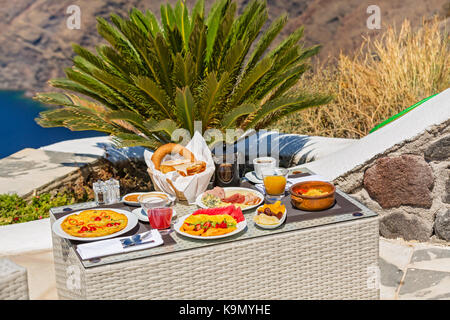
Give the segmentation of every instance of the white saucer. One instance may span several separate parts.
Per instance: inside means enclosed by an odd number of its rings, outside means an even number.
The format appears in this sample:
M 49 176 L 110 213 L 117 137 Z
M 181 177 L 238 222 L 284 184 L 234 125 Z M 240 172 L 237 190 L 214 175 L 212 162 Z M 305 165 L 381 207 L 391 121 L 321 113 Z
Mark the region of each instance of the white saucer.
M 143 222 L 147 222 L 148 223 L 149 221 L 148 217 L 145 213 L 141 207 L 140 207 L 133 210 L 132 211 L 132 212 L 139 220 Z M 172 220 L 174 220 L 177 216 L 176 210 L 173 208 Z
M 255 171 L 250 171 L 245 174 L 245 178 L 246 178 L 250 181 L 256 184 L 257 183 L 263 183 L 263 180 L 258 178 L 255 173 Z

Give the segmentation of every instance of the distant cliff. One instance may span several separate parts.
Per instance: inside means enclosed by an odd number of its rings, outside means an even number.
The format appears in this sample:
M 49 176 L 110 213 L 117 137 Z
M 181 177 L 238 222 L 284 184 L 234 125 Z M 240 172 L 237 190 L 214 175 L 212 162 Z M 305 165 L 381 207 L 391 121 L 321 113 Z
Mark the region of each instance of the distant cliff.
M 133 7 L 141 9 L 149 9 L 159 14 L 160 0 L 109 0 L 105 1 L 95 0 L 16 0 L 14 1 L 1 1 L 0 14 L 0 89 L 25 90 L 30 95 L 37 91 L 48 90 L 47 79 L 64 76 L 63 69 L 71 66 L 72 49 L 70 44 L 77 43 L 92 49 L 102 40 L 97 34 L 95 17 L 100 16 L 107 18 L 113 12 L 123 16 Z M 300 25 L 305 25 L 305 39 L 308 45 L 319 43 L 324 46 L 320 55 L 321 59 L 331 56 L 336 56 L 341 50 L 348 53 L 358 47 L 363 36 L 367 34 L 366 20 L 368 16 L 366 10 L 372 1 L 360 0 L 268 0 L 270 20 L 285 11 L 290 15 L 290 21 L 284 31 L 284 36 Z M 434 13 L 445 17 L 448 13 L 449 0 L 419 0 L 415 1 L 391 0 L 378 0 L 377 4 L 381 10 L 382 29 L 369 32 L 373 35 L 379 34 L 385 26 L 394 22 L 398 25 L 406 16 L 417 26 L 420 22 L 422 16 L 431 17 Z M 67 6 L 77 4 L 81 10 L 81 30 L 70 30 L 66 25 L 66 21 L 69 16 L 66 12 Z M 237 0 L 240 8 L 250 0 Z M 192 6 L 195 0 L 186 0 L 188 6 Z M 213 1 L 206 0 L 208 8 Z

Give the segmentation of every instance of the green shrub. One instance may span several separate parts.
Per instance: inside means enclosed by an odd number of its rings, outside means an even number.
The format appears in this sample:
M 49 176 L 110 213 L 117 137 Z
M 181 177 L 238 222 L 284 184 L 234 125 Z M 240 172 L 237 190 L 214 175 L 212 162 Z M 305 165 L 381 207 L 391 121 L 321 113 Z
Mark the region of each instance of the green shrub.
M 66 194 L 53 197 L 49 194 L 44 194 L 34 197 L 29 202 L 16 195 L 0 194 L 0 225 L 4 225 L 31 221 L 50 217 L 49 216 L 49 208 L 62 206 L 71 204 L 75 202 L 75 200 L 73 196 Z

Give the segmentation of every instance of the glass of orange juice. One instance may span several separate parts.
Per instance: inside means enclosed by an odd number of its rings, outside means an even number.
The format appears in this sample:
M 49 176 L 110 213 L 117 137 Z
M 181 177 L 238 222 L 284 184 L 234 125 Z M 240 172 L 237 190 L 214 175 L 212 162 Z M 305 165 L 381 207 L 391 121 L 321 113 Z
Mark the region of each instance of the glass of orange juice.
M 263 168 L 262 171 L 263 181 L 266 193 L 270 198 L 274 198 L 281 199 L 285 193 L 285 189 L 287 181 L 288 170 L 281 168 Z

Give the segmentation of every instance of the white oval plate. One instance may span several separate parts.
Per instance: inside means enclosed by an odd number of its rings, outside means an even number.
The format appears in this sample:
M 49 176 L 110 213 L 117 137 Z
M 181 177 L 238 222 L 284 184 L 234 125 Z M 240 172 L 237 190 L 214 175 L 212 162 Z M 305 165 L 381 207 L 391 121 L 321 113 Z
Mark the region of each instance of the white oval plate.
M 283 215 L 278 224 L 270 225 L 265 225 L 257 223 L 254 220 L 253 222 L 259 227 L 265 229 L 274 229 L 278 227 L 283 224 L 286 219 L 287 213 L 287 208 L 285 208 Z M 256 211 L 255 216 L 257 215 L 257 211 L 259 208 Z
M 238 191 L 240 190 L 244 191 L 251 192 L 255 195 L 260 198 L 260 201 L 256 204 L 245 208 L 241 208 L 242 211 L 244 211 L 252 209 L 258 207 L 264 200 L 264 196 L 259 192 L 255 190 L 247 188 L 235 187 L 224 187 L 225 192 L 234 190 Z M 201 200 L 204 193 L 201 193 L 196 199 L 195 204 L 200 207 L 206 209 L 211 208 L 204 205 Z M 232 206 L 232 203 L 228 204 Z
M 200 239 L 204 240 L 224 238 L 227 237 L 232 236 L 242 231 L 247 227 L 247 223 L 246 220 L 242 221 L 237 224 L 237 229 L 229 233 L 221 235 L 214 236 L 210 236 L 206 237 L 193 235 L 180 231 L 180 229 L 183 224 L 185 219 L 191 215 L 189 214 L 178 219 L 178 220 L 174 225 L 173 227 L 176 232 L 181 235 L 195 239 Z
M 67 215 L 60 218 L 53 223 L 52 229 L 54 233 L 63 238 L 80 241 L 94 241 L 106 239 L 115 237 L 125 233 L 133 229 L 137 225 L 138 221 L 137 217 L 132 213 L 128 211 L 119 209 L 107 208 L 97 208 L 94 210 L 110 210 L 126 215 L 128 220 L 127 225 L 125 228 L 115 233 L 109 235 L 98 237 L 87 238 L 83 237 L 78 237 L 72 236 L 68 234 L 61 228 L 61 224 L 68 215 Z M 77 214 L 86 210 L 81 210 L 68 214 L 70 215 Z
M 148 217 L 144 212 L 142 208 L 137 208 L 133 210 L 132 211 L 132 212 L 138 219 L 139 220 L 143 222 L 149 223 L 149 221 Z M 176 210 L 173 208 L 172 220 L 177 217 L 177 215 Z
M 123 196 L 121 200 L 124 203 L 130 206 L 139 206 L 140 208 L 140 204 L 137 200 L 137 202 L 131 201 L 127 201 L 126 202 L 125 197 L 132 195 L 151 194 L 153 193 L 164 194 L 168 197 L 170 201 L 174 201 L 175 199 L 176 198 L 164 192 L 154 191 L 150 191 L 148 192 L 141 192 L 129 193 Z

